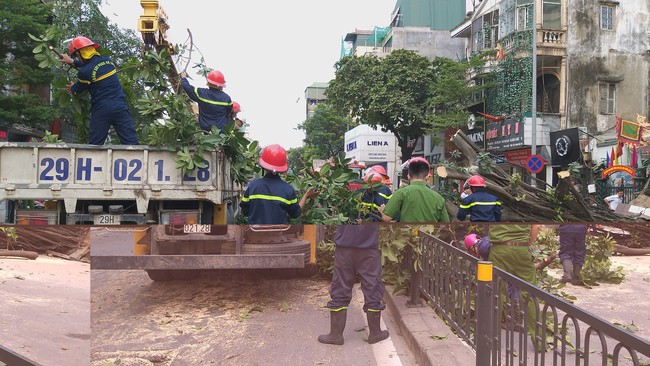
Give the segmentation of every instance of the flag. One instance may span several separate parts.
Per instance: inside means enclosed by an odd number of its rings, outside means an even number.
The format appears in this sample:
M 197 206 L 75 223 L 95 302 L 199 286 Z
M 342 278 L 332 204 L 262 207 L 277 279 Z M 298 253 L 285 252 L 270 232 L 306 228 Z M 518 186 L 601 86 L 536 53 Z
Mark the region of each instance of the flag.
M 611 165 L 609 166 L 617 165 L 618 163 L 614 148 L 613 146 L 611 150 L 610 161 Z
M 606 152 L 606 168 L 610 167 L 610 157 L 609 152 Z
M 634 168 L 638 168 L 638 152 L 636 146 L 633 146 L 632 149 L 630 161 L 630 166 Z
M 616 127 L 617 137 L 620 142 L 627 144 L 634 145 L 638 145 L 641 141 L 643 133 L 643 127 L 638 123 L 630 121 L 624 120 L 620 117 L 616 115 L 616 120 L 617 122 Z

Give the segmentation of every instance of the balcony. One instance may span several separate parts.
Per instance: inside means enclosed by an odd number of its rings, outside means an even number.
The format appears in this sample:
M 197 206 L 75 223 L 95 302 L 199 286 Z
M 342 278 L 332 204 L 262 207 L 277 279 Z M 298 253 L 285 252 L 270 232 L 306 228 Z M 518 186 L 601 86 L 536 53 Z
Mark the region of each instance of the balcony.
M 566 30 L 537 29 L 537 38 L 538 54 L 558 55 L 558 51 L 564 52 L 566 48 Z M 523 31 L 518 32 L 513 32 L 499 40 L 499 42 L 502 46 L 505 54 L 512 52 L 516 52 L 529 51 L 531 47 L 528 36 L 530 33 Z

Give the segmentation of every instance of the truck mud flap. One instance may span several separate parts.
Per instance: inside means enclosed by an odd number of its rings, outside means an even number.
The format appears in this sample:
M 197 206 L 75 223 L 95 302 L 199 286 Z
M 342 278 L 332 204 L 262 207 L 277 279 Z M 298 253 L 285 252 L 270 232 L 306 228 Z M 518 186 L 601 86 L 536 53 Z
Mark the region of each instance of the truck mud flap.
M 91 256 L 91 270 L 157 270 L 220 269 L 261 269 L 284 268 L 305 268 L 305 254 L 266 254 L 262 255 L 248 254 L 235 255 L 223 254 L 219 255 L 153 255 L 131 256 Z
M 0 345 L 0 366 L 39 366 L 41 365 L 33 361 L 29 360 L 6 348 Z

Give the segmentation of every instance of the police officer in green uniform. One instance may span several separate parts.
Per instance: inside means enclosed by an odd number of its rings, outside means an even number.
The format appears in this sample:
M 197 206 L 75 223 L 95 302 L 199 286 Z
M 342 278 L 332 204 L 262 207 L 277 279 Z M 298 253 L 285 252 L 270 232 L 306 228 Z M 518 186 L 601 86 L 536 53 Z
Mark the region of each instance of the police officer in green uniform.
M 509 224 L 505 225 L 497 224 L 490 224 L 488 231 L 488 239 L 492 246 L 489 255 L 489 259 L 493 265 L 534 285 L 536 284 L 536 270 L 529 247 L 535 242 L 539 229 L 539 225 L 521 224 Z M 527 301 L 528 312 L 527 322 L 527 327 L 532 339 L 535 340 L 535 327 L 537 310 L 535 304 L 531 301 Z
M 403 188 L 398 189 L 392 194 L 390 199 L 385 206 L 379 207 L 382 214 L 382 221 L 389 222 L 395 217 L 400 216 L 400 222 L 449 222 L 449 216 L 445 206 L 445 200 L 440 194 L 434 191 L 427 186 L 425 180 L 429 173 L 429 164 L 423 157 L 411 158 L 408 164 L 408 169 L 409 185 Z

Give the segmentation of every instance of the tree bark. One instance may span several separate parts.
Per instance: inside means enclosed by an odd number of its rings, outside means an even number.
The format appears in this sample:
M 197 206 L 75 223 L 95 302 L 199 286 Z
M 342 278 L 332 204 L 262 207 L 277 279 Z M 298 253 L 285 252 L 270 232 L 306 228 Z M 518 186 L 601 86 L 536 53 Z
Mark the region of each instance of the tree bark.
M 641 256 L 645 255 L 650 254 L 650 248 L 630 248 L 626 246 L 615 244 L 612 250 L 613 253 L 617 253 L 630 256 Z
M 539 222 L 550 221 L 621 221 L 626 218 L 616 213 L 605 210 L 595 210 L 575 189 L 572 185 L 569 178 L 560 179 L 554 193 L 549 188 L 545 181 L 537 180 L 544 185 L 540 188 L 522 181 L 516 182 L 511 176 L 498 166 L 488 172 L 480 173 L 486 182 L 486 190 L 499 198 L 503 205 L 504 210 L 502 219 L 510 221 L 535 221 Z M 482 151 L 460 130 L 452 136 L 451 140 L 468 161 L 470 166 L 462 172 L 448 167 L 438 166 L 435 171 L 441 179 L 466 180 L 478 171 L 477 158 Z
M 38 253 L 32 251 L 14 250 L 0 250 L 0 257 L 20 257 L 29 259 L 34 260 L 38 257 Z

